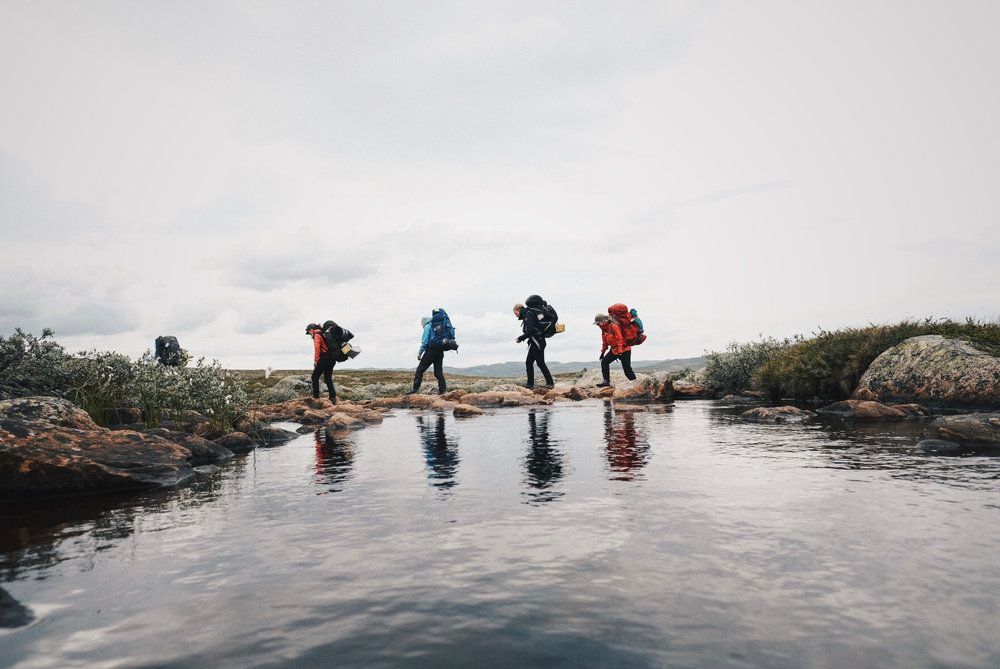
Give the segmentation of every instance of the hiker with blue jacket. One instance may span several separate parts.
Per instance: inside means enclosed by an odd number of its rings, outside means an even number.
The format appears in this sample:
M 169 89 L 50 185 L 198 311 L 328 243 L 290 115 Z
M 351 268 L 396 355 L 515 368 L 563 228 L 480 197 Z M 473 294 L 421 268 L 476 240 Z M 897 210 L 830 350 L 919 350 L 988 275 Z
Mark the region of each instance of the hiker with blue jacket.
M 420 349 L 417 358 L 419 363 L 414 376 L 413 387 L 410 394 L 414 394 L 418 392 L 422 383 L 423 376 L 427 369 L 433 365 L 434 375 L 437 380 L 439 394 L 445 393 L 447 389 L 443 369 L 444 352 L 448 350 L 457 350 L 458 346 L 455 340 L 455 330 L 451 323 L 450 319 L 443 308 L 433 309 L 431 318 L 422 318 L 423 332 Z

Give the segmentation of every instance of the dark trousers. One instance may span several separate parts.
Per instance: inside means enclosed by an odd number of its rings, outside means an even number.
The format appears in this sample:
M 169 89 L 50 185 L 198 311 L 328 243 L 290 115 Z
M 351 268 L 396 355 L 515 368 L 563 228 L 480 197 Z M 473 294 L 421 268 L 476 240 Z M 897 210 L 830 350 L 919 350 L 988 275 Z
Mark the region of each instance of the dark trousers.
M 636 376 L 631 367 L 631 349 L 618 355 L 613 354 L 609 351 L 601 358 L 601 363 L 603 378 L 605 383 L 610 383 L 610 364 L 616 360 L 620 360 L 625 376 L 630 380 L 635 380 Z
M 528 352 L 525 363 L 526 364 L 527 386 L 534 386 L 534 365 L 537 364 L 545 379 L 548 385 L 554 385 L 553 380 L 544 358 L 544 351 L 546 344 L 545 339 L 541 337 L 532 337 L 528 339 Z
M 336 399 L 336 393 L 332 378 L 332 372 L 335 365 L 335 361 L 324 354 L 315 365 L 311 376 L 312 388 L 312 394 L 314 398 L 319 398 L 319 382 L 320 376 L 323 376 L 328 392 L 329 397 L 332 401 Z
M 416 370 L 413 383 L 413 388 L 414 392 L 420 389 L 425 371 L 433 364 L 434 375 L 438 383 L 438 391 L 443 394 L 446 390 L 446 383 L 443 371 L 443 365 L 444 351 L 439 349 L 429 349 L 423 353 Z

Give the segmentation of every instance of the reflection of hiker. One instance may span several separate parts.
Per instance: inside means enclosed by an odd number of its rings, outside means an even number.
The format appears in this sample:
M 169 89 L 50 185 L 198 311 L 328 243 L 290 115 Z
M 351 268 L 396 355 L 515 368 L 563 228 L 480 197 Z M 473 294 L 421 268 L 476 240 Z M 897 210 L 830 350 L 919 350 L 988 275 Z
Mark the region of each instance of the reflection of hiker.
M 554 489 L 564 476 L 563 457 L 555 442 L 549 436 L 549 415 L 547 411 L 540 412 L 530 411 L 528 415 L 529 439 L 529 450 L 524 461 L 528 485 L 532 490 L 526 491 L 528 496 L 536 502 L 549 502 L 558 498 L 563 494 Z
M 415 372 L 411 394 L 418 392 L 422 382 L 423 376 L 427 369 L 433 365 L 435 377 L 438 383 L 438 391 L 440 395 L 446 392 L 446 383 L 443 371 L 443 359 L 445 350 L 457 350 L 458 346 L 455 340 L 455 330 L 451 323 L 450 319 L 444 309 L 440 308 L 432 310 L 432 317 L 422 319 L 423 333 L 420 349 L 417 358 L 419 363 Z
M 332 372 L 336 362 L 346 360 L 350 357 L 342 352 L 341 347 L 353 337 L 353 333 L 341 327 L 331 320 L 327 320 L 322 327 L 314 323 L 308 325 L 305 332 L 313 338 L 314 346 L 314 367 L 311 378 L 312 386 L 312 394 L 313 398 L 319 398 L 319 377 L 323 377 L 327 388 L 330 401 L 335 404 L 337 400 L 335 388 L 332 379 Z
M 537 364 L 545 379 L 547 388 L 554 388 L 554 381 L 544 359 L 544 351 L 546 344 L 546 338 L 554 332 L 556 318 L 554 310 L 540 297 L 536 295 L 531 295 L 524 304 L 518 304 L 514 306 L 513 311 L 516 317 L 522 321 L 522 335 L 515 340 L 519 343 L 528 340 L 528 353 L 525 361 L 527 380 L 526 388 L 534 388 L 534 365 Z
M 435 418 L 417 417 L 417 422 L 426 462 L 428 469 L 428 477 L 432 486 L 442 489 L 448 489 L 457 485 L 456 475 L 458 466 L 460 460 L 457 443 L 454 438 L 448 436 L 445 430 L 445 417 L 440 414 Z
M 332 430 L 320 429 L 315 432 L 315 448 L 316 470 L 317 477 L 321 483 L 330 485 L 329 492 L 340 492 L 343 488 L 343 484 L 350 478 L 354 460 L 354 450 L 351 437 L 336 433 Z
M 612 480 L 628 481 L 639 477 L 639 472 L 646 464 L 649 458 L 649 444 L 635 425 L 635 414 L 628 412 L 616 416 L 611 406 L 607 404 L 604 415 L 604 434 L 606 445 L 606 455 Z
M 597 314 L 593 323 L 599 326 L 602 332 L 602 346 L 600 360 L 602 370 L 603 382 L 596 385 L 600 387 L 610 387 L 610 364 L 616 360 L 620 360 L 624 373 L 629 380 L 635 380 L 636 376 L 631 367 L 631 348 L 624 340 L 620 327 L 610 316 L 603 314 Z

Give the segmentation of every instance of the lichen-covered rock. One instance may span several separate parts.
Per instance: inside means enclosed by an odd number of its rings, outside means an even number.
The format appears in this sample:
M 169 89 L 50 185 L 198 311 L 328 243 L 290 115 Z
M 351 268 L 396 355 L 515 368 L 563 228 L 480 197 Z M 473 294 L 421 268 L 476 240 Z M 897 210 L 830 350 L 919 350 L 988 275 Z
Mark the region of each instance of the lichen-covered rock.
M 470 392 L 465 390 L 460 389 L 456 389 L 447 392 L 440 396 L 440 398 L 449 401 L 460 401 L 462 396 Z
M 673 399 L 712 399 L 715 395 L 715 389 L 704 383 L 697 382 L 686 380 L 680 380 L 672 383 Z
M 977 349 L 966 342 L 937 335 L 924 335 L 908 339 L 880 354 L 872 363 L 861 379 L 853 395 L 854 399 L 888 402 L 916 402 L 926 406 L 956 406 L 994 409 L 1000 407 L 1000 359 Z
M 941 417 L 932 422 L 925 431 L 926 436 L 937 439 L 959 442 L 966 444 L 993 444 L 1000 445 L 1000 413 L 976 413 Z
M 87 414 L 66 400 L 44 397 L 31 397 L 0 402 L 0 497 L 8 498 L 89 492 L 114 489 L 171 486 L 180 484 L 192 477 L 191 452 L 185 447 L 157 436 L 126 430 L 110 430 L 96 426 Z
M 196 435 L 184 432 L 173 431 L 162 428 L 155 428 L 146 432 L 184 446 L 192 453 L 188 461 L 193 465 L 203 465 L 227 460 L 233 458 L 234 454 L 231 450 L 214 442 Z
M 674 398 L 673 383 L 669 378 L 663 379 L 650 375 L 643 375 L 635 380 L 615 387 L 612 396 L 616 401 L 667 401 Z
M 362 429 L 366 427 L 365 422 L 359 418 L 345 413 L 336 413 L 329 417 L 325 424 L 326 429 Z
M 904 420 L 910 417 L 907 413 L 897 408 L 888 406 L 877 401 L 843 400 L 817 409 L 817 413 L 833 415 L 854 420 L 864 421 L 887 420 Z
M 215 440 L 215 443 L 228 449 L 236 454 L 240 454 L 249 452 L 255 449 L 256 445 L 254 441 L 245 433 L 237 431 L 226 434 Z
M 489 392 L 467 394 L 462 399 L 462 403 L 483 407 L 498 407 L 541 405 L 552 403 L 543 397 L 530 393 L 525 394 L 517 391 L 487 391 Z
M 482 415 L 484 412 L 482 408 L 466 404 L 457 404 L 453 410 L 453 415 L 456 417 L 468 417 Z
M 741 419 L 748 422 L 769 423 L 797 423 L 808 419 L 816 415 L 814 412 L 797 408 L 793 406 L 782 406 L 778 407 L 756 407 L 741 414 Z

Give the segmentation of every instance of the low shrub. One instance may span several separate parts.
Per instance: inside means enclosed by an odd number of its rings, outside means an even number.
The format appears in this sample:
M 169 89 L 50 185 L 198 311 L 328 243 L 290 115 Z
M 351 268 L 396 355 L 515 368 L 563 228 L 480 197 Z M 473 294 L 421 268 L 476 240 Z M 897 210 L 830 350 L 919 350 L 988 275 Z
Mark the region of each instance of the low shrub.
M 757 386 L 758 381 L 756 377 L 761 367 L 779 351 L 788 347 L 796 340 L 767 338 L 762 338 L 756 341 L 745 343 L 731 342 L 723 352 L 707 352 L 705 356 L 706 362 L 703 380 L 724 393 L 735 393 Z

